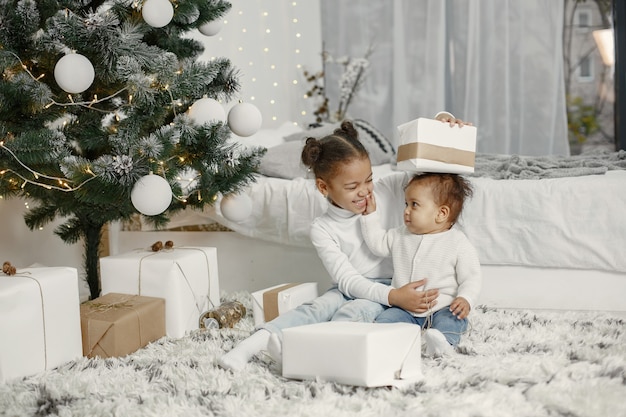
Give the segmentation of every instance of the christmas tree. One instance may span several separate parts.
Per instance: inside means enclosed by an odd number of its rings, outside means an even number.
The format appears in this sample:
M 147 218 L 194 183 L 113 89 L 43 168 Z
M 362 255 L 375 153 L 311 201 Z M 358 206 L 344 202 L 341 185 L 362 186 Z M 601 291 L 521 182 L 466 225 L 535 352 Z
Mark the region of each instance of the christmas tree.
M 242 149 L 234 142 L 221 103 L 235 99 L 239 89 L 237 69 L 225 57 L 205 62 L 196 60 L 204 48 L 200 42 L 183 36 L 191 30 L 204 28 L 226 15 L 232 5 L 222 0 L 127 0 L 99 1 L 77 0 L 4 1 L 0 13 L 0 66 L 2 73 L 0 84 L 0 196 L 28 198 L 36 203 L 25 216 L 26 225 L 32 230 L 59 218 L 64 220 L 54 231 L 67 244 L 83 242 L 85 249 L 85 272 L 92 299 L 100 295 L 100 283 L 98 270 L 99 248 L 103 228 L 108 222 L 127 219 L 139 212 L 156 226 L 165 225 L 172 213 L 184 209 L 200 209 L 215 202 L 219 194 L 236 193 L 252 181 L 264 149 Z M 180 182 L 181 177 L 192 179 L 186 183 Z

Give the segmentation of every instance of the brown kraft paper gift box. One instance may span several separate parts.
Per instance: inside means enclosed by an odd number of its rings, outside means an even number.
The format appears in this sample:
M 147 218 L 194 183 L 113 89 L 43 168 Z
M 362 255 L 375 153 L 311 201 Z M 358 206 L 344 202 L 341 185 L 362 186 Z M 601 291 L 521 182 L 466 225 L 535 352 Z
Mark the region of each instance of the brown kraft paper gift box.
M 96 299 L 83 303 L 80 307 L 83 355 L 92 358 L 98 356 L 103 358 L 123 356 L 132 353 L 153 341 L 165 336 L 165 300 L 161 298 L 115 293 L 109 293 Z

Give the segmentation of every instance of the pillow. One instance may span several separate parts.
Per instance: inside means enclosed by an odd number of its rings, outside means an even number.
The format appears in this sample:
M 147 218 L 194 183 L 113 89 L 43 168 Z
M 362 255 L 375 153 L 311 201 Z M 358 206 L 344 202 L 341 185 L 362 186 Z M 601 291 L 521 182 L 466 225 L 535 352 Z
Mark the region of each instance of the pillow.
M 258 171 L 262 174 L 269 177 L 274 177 L 288 179 L 293 179 L 299 177 L 307 178 L 308 170 L 301 162 L 301 155 L 304 144 L 304 140 L 294 140 L 283 144 L 268 148 L 266 152 L 261 159 Z
M 259 172 L 265 176 L 289 179 L 300 177 L 305 178 L 312 178 L 307 169 L 301 162 L 301 154 L 306 138 L 311 137 L 320 138 L 332 134 L 334 130 L 340 127 L 340 123 L 333 123 L 290 134 L 284 137 L 285 143 L 268 148 L 260 163 Z M 352 121 L 361 142 L 367 150 L 373 166 L 395 162 L 395 150 L 387 138 L 379 131 L 366 121 L 359 119 Z
M 358 133 L 360 141 L 368 151 L 372 165 L 380 165 L 395 162 L 395 150 L 392 144 L 382 133 L 369 123 L 360 119 L 354 119 L 353 123 Z
M 358 134 L 359 139 L 366 149 L 368 151 L 372 165 L 378 165 L 395 162 L 395 149 L 389 140 L 377 129 L 372 125 L 366 121 L 361 119 L 354 119 L 352 122 Z M 327 123 L 317 127 L 299 132 L 294 133 L 284 137 L 284 141 L 299 141 L 303 142 L 306 138 L 311 137 L 320 138 L 332 134 L 334 130 L 340 127 L 340 123 Z

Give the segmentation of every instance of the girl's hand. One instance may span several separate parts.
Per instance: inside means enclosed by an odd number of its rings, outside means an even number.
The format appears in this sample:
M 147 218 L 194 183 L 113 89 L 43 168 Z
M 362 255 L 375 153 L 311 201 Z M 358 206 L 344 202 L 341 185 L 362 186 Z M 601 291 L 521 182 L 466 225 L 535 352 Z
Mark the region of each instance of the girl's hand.
M 452 313 L 459 319 L 463 319 L 467 318 L 469 314 L 471 309 L 470 305 L 467 300 L 462 297 L 456 297 L 451 304 L 449 308 Z
M 398 289 L 393 288 L 389 294 L 389 304 L 403 309 L 412 313 L 423 313 L 427 311 L 437 303 L 436 298 L 438 297 L 439 293 L 438 289 L 432 289 L 425 291 L 420 291 L 416 289 L 423 286 L 426 284 L 426 279 L 409 283 Z
M 363 213 L 365 215 L 372 213 L 377 210 L 376 209 L 376 205 L 375 198 L 372 192 L 370 192 L 366 197 L 366 205 L 365 209 Z

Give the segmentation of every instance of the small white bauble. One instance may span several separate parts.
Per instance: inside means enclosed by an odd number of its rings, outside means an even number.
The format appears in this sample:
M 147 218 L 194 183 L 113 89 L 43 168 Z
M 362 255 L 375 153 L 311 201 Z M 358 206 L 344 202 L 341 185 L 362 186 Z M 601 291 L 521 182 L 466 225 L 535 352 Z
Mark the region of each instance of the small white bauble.
M 222 29 L 223 25 L 223 20 L 219 19 L 218 20 L 214 20 L 203 24 L 198 29 L 203 35 L 208 36 L 213 36 L 217 34 Z
M 256 133 L 260 128 L 262 124 L 262 116 L 257 107 L 249 103 L 239 103 L 231 108 L 228 114 L 228 123 L 230 128 L 236 135 L 244 137 L 250 136 Z
M 149 25 L 156 28 L 164 27 L 171 22 L 174 14 L 174 8 L 169 0 L 146 0 L 143 5 L 142 10 L 142 16 L 145 22 Z
M 189 108 L 188 113 L 190 118 L 200 125 L 207 123 L 224 122 L 226 121 L 226 114 L 222 105 L 217 101 L 213 99 L 204 97 L 204 98 L 198 100 Z
M 248 218 L 252 212 L 252 201 L 248 195 L 244 193 L 237 194 L 229 194 L 223 197 L 220 203 L 221 214 L 228 220 L 238 223 Z
M 149 216 L 161 214 L 168 208 L 172 200 L 172 190 L 167 180 L 161 176 L 150 174 L 139 179 L 135 184 L 131 192 L 131 201 L 136 210 L 145 215 Z
M 80 93 L 88 89 L 94 81 L 95 75 L 94 67 L 87 57 L 76 53 L 72 53 L 64 56 L 57 61 L 54 70 L 54 76 L 57 83 L 63 90 L 69 93 L 74 94 Z

